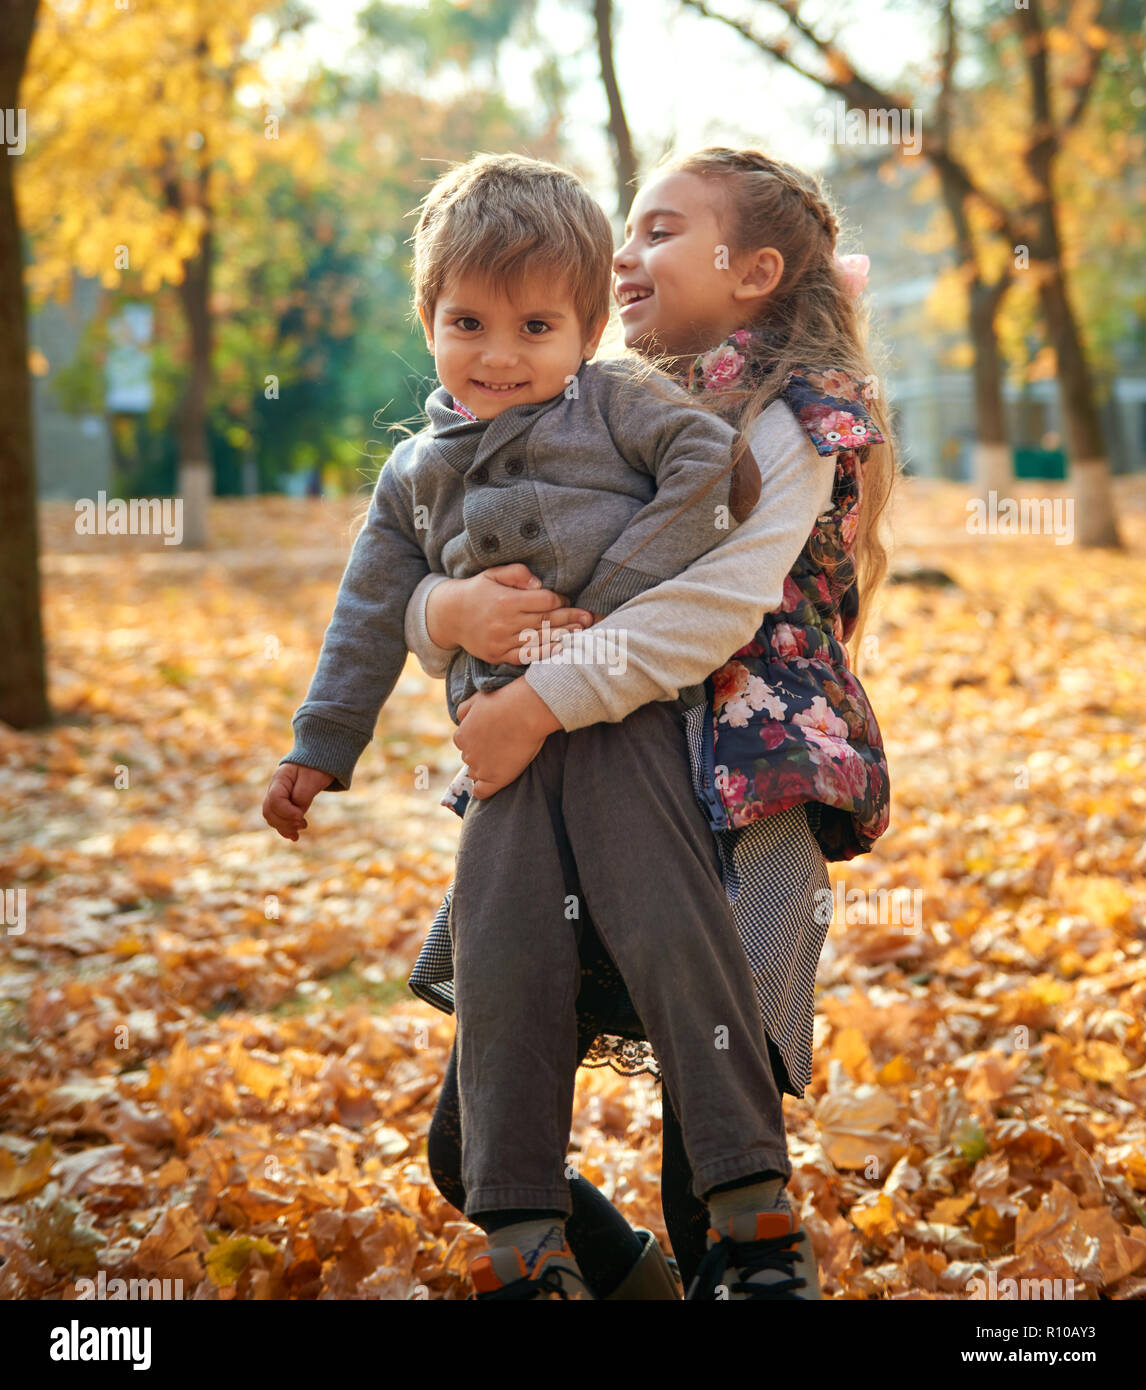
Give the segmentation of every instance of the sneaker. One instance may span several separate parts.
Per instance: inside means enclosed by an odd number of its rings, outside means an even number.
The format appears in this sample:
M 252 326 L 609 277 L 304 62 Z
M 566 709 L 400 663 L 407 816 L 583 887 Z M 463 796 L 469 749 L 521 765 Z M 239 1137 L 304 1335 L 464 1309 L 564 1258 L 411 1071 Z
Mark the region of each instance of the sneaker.
M 596 1299 L 584 1280 L 569 1245 L 563 1241 L 559 1247 L 525 1250 L 513 1244 L 491 1248 L 471 1262 L 470 1275 L 477 1300 Z M 535 1258 L 532 1267 L 527 1263 L 527 1255 Z
M 726 1297 L 732 1300 L 822 1300 L 815 1258 L 807 1232 L 792 1211 L 782 1208 L 735 1216 L 722 1229 L 708 1228 L 708 1247 L 686 1296 L 688 1300 L 715 1301 L 720 1288 L 727 1289 Z

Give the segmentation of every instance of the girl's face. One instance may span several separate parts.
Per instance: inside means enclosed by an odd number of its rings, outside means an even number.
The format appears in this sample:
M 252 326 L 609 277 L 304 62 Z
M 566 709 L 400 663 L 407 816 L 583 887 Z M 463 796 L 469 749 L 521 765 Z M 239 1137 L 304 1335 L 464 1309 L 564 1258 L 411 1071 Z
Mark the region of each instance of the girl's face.
M 635 198 L 625 230 L 625 241 L 614 257 L 613 295 L 618 303 L 625 344 L 648 356 L 664 353 L 674 357 L 692 356 L 709 349 L 757 316 L 767 292 L 778 282 L 784 262 L 774 250 L 733 258 L 717 213 L 721 206 L 718 184 L 693 173 L 669 172 L 645 186 Z M 760 277 L 759 257 L 768 258 L 775 275 Z

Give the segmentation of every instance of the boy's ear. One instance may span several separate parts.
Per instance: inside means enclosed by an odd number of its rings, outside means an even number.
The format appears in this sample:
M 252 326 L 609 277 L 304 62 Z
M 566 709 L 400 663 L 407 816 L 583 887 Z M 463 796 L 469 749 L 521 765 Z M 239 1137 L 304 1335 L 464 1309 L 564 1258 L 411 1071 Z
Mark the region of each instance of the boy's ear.
M 762 299 L 772 292 L 780 282 L 784 268 L 783 256 L 774 247 L 759 248 L 748 256 L 738 283 L 733 290 L 733 298 L 742 301 Z
M 418 304 L 417 309 L 418 315 L 422 325 L 428 348 L 431 353 L 434 351 L 432 333 L 431 328 L 427 322 L 424 306 Z
M 585 342 L 583 346 L 583 359 L 589 361 L 595 355 L 609 321 L 607 313 L 601 320 L 591 335 Z

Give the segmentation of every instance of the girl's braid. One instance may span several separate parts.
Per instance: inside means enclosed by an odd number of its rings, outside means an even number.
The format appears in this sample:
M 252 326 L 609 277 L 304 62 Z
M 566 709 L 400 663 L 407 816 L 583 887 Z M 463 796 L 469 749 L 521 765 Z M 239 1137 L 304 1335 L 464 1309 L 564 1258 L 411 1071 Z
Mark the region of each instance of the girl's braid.
M 816 190 L 807 186 L 798 172 L 791 166 L 771 159 L 756 151 L 735 151 L 735 158 L 742 168 L 753 171 L 766 172 L 799 197 L 809 212 L 824 230 L 834 248 L 839 229 L 839 224 L 833 212 Z

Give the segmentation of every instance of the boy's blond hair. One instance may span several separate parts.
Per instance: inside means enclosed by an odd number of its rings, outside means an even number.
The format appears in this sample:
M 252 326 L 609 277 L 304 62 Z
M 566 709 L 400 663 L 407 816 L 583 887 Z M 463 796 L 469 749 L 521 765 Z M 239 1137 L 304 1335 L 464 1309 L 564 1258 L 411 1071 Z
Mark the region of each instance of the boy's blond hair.
M 414 235 L 414 313 L 421 309 L 430 323 L 449 277 L 475 275 L 494 285 L 505 286 L 510 297 L 525 276 L 541 272 L 566 285 L 586 338 L 609 316 L 614 234 L 605 213 L 573 174 L 553 164 L 513 154 L 483 153 L 451 168 L 430 190 L 419 206 L 420 216 Z

